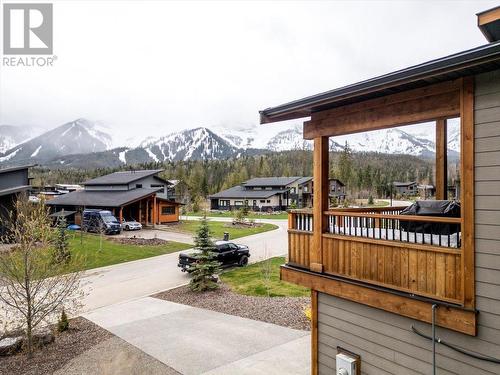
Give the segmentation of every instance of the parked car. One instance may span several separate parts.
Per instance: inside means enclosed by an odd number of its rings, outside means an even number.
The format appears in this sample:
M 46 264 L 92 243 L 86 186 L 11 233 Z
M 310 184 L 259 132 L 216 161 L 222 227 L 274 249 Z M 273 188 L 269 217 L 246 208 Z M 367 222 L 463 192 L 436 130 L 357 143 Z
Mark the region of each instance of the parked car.
M 121 233 L 121 226 L 119 222 L 112 213 L 111 211 L 95 209 L 88 209 L 83 211 L 82 229 L 85 231 L 90 232 L 100 233 L 101 231 L 107 234 L 117 234 Z
M 226 241 L 216 241 L 214 255 L 221 264 L 223 266 L 228 266 L 237 265 L 242 267 L 247 265 L 250 254 L 248 246 Z M 196 255 L 199 251 L 196 250 L 189 253 L 181 253 L 179 256 L 178 268 L 179 266 L 183 272 L 190 272 L 190 269 L 196 261 Z
M 122 221 L 121 226 L 122 229 L 127 231 L 140 230 L 142 229 L 142 224 L 138 222 L 134 219 L 129 219 L 131 220 L 126 220 Z

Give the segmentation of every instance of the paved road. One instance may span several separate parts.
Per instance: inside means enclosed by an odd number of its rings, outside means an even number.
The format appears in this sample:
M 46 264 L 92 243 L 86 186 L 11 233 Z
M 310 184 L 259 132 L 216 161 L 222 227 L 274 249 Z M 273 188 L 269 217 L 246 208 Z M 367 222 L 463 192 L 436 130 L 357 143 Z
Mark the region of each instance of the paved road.
M 310 373 L 310 332 L 296 330 L 271 324 L 161 300 L 147 297 L 102 308 L 84 316 L 108 330 L 152 357 L 185 375 L 208 375 L 257 374 L 268 375 L 277 374 L 304 375 Z
M 136 298 L 150 295 L 157 292 L 185 284 L 189 281 L 188 276 L 177 267 L 178 253 L 173 253 L 159 256 L 90 270 L 86 272 L 82 281 L 85 285 L 85 289 L 88 293 L 84 300 L 84 313 L 97 308 Z M 275 256 L 285 255 L 287 251 L 286 221 L 274 221 L 279 227 L 275 230 L 237 239 L 235 242 L 249 245 L 251 253 L 250 262 L 254 262 Z M 169 232 L 158 230 L 144 230 L 139 232 L 126 233 L 133 235 L 148 237 L 148 236 L 179 241 L 178 233 Z

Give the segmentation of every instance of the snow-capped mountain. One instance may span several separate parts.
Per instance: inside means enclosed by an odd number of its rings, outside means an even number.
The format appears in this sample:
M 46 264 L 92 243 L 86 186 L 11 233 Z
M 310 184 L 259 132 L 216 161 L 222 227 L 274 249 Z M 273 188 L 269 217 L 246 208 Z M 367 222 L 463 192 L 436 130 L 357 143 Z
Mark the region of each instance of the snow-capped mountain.
M 174 133 L 155 139 L 149 137 L 142 141 L 139 148 L 124 150 L 120 152 L 119 157 L 120 161 L 127 164 L 132 161 L 142 160 L 158 162 L 169 161 L 189 160 L 194 159 L 223 159 L 231 157 L 237 157 L 241 155 L 244 149 L 237 146 L 232 142 L 216 134 L 212 131 L 203 127 Z
M 0 164 L 5 165 L 38 163 L 49 166 L 82 168 L 113 167 L 155 162 L 209 159 L 222 159 L 273 152 L 292 150 L 312 150 L 312 142 L 304 140 L 302 136 L 302 127 L 298 125 L 285 128 L 279 126 L 247 126 L 239 128 L 225 128 L 220 126 L 210 129 L 203 127 L 181 131 L 159 137 L 149 136 L 142 141 L 134 140 L 134 145 L 112 146 L 112 138 L 100 124 L 83 119 L 77 119 L 15 146 L 0 154 Z M 433 156 L 435 152 L 434 133 L 434 124 L 430 123 L 400 128 L 395 128 L 330 138 L 330 151 L 341 151 L 347 143 L 353 152 L 376 152 L 394 154 L 406 154 L 423 157 Z M 449 123 L 448 137 L 449 157 L 457 157 L 460 145 L 459 123 L 453 121 Z
M 435 153 L 434 129 L 432 124 L 423 124 L 417 127 L 394 128 L 362 133 L 333 137 L 330 138 L 330 151 L 341 151 L 347 143 L 353 152 L 375 152 L 393 154 L 405 154 L 424 157 L 431 156 Z M 303 149 L 308 150 L 312 150 L 312 141 L 307 141 L 302 138 L 302 129 L 297 126 L 289 130 L 281 131 L 269 140 L 265 148 L 274 151 L 279 151 Z M 448 138 L 448 147 L 453 156 L 459 151 L 459 130 L 455 123 L 451 123 L 449 127 Z M 424 131 L 421 128 L 429 128 Z
M 20 144 L 0 154 L 0 163 L 7 164 L 43 163 L 59 156 L 74 154 L 89 153 L 107 150 L 111 147 L 112 141 L 111 136 L 103 131 L 94 123 L 84 119 L 80 119 L 67 123 Z
M 25 142 L 31 137 L 33 133 L 33 129 L 28 127 L 5 125 L 0 125 L 0 154 L 5 152 L 21 143 Z

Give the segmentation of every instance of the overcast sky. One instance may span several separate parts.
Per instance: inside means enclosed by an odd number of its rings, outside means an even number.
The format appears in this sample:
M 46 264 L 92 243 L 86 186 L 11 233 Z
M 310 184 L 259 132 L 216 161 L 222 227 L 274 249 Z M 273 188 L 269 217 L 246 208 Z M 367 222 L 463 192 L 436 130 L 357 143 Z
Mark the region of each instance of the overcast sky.
M 54 1 L 54 53 L 59 58 L 51 68 L 0 67 L 0 124 L 23 125 L 51 128 L 81 117 L 104 122 L 119 136 L 161 136 L 180 129 L 202 126 L 240 127 L 258 124 L 258 110 L 481 45 L 487 43 L 476 25 L 475 13 L 497 5 L 498 1 L 410 1 L 252 2 L 86 1 L 66 1 Z

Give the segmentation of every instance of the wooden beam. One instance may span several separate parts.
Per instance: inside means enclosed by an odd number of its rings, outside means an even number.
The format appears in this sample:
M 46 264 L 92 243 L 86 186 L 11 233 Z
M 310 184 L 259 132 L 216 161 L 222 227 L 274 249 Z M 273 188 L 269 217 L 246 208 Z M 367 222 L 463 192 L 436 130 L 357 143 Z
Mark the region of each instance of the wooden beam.
M 399 102 L 388 102 L 375 107 L 363 102 L 353 104 L 327 111 L 323 115 L 312 116 L 311 120 L 304 123 L 304 139 L 311 139 L 323 136 L 334 136 L 381 129 L 430 121 L 439 118 L 459 116 L 460 110 L 460 91 L 456 90 L 407 100 Z
M 323 268 L 322 261 L 322 234 L 326 231 L 327 225 L 327 218 L 323 213 L 328 207 L 328 187 L 329 165 L 329 141 L 328 137 L 319 137 L 314 139 L 313 166 L 314 196 L 313 209 L 313 234 L 312 245 L 310 249 L 310 269 L 316 272 L 322 272 Z
M 119 210 L 119 220 L 121 224 L 123 221 L 123 207 L 120 207 Z
M 428 323 L 432 323 L 432 311 L 431 307 L 434 302 L 417 299 L 345 281 L 319 274 L 313 274 L 309 272 L 291 268 L 286 266 L 281 266 L 281 280 L 307 287 L 313 290 L 366 305 L 403 316 Z M 457 331 L 468 335 L 477 336 L 476 321 L 476 312 L 451 306 L 439 305 L 436 315 L 436 324 L 442 327 Z
M 478 26 L 482 26 L 489 23 L 496 21 L 500 19 L 500 6 L 495 8 L 488 11 L 482 12 L 478 15 Z
M 146 201 L 146 205 L 145 220 L 147 226 L 149 223 L 149 197 Z
M 461 122 L 461 189 L 461 194 L 462 242 L 463 255 L 462 258 L 462 270 L 463 274 L 462 281 L 464 301 L 464 305 L 468 307 L 475 308 L 475 303 L 474 248 L 475 229 L 474 224 L 474 143 L 474 77 L 465 77 L 463 81 L 461 92 L 460 112 Z
M 436 163 L 435 168 L 436 174 L 435 178 L 436 192 L 436 199 L 441 200 L 447 199 L 447 176 L 448 172 L 447 167 L 447 123 L 446 119 L 438 119 L 436 122 Z
M 311 375 L 318 375 L 319 372 L 318 367 L 318 292 L 315 290 L 311 290 Z

